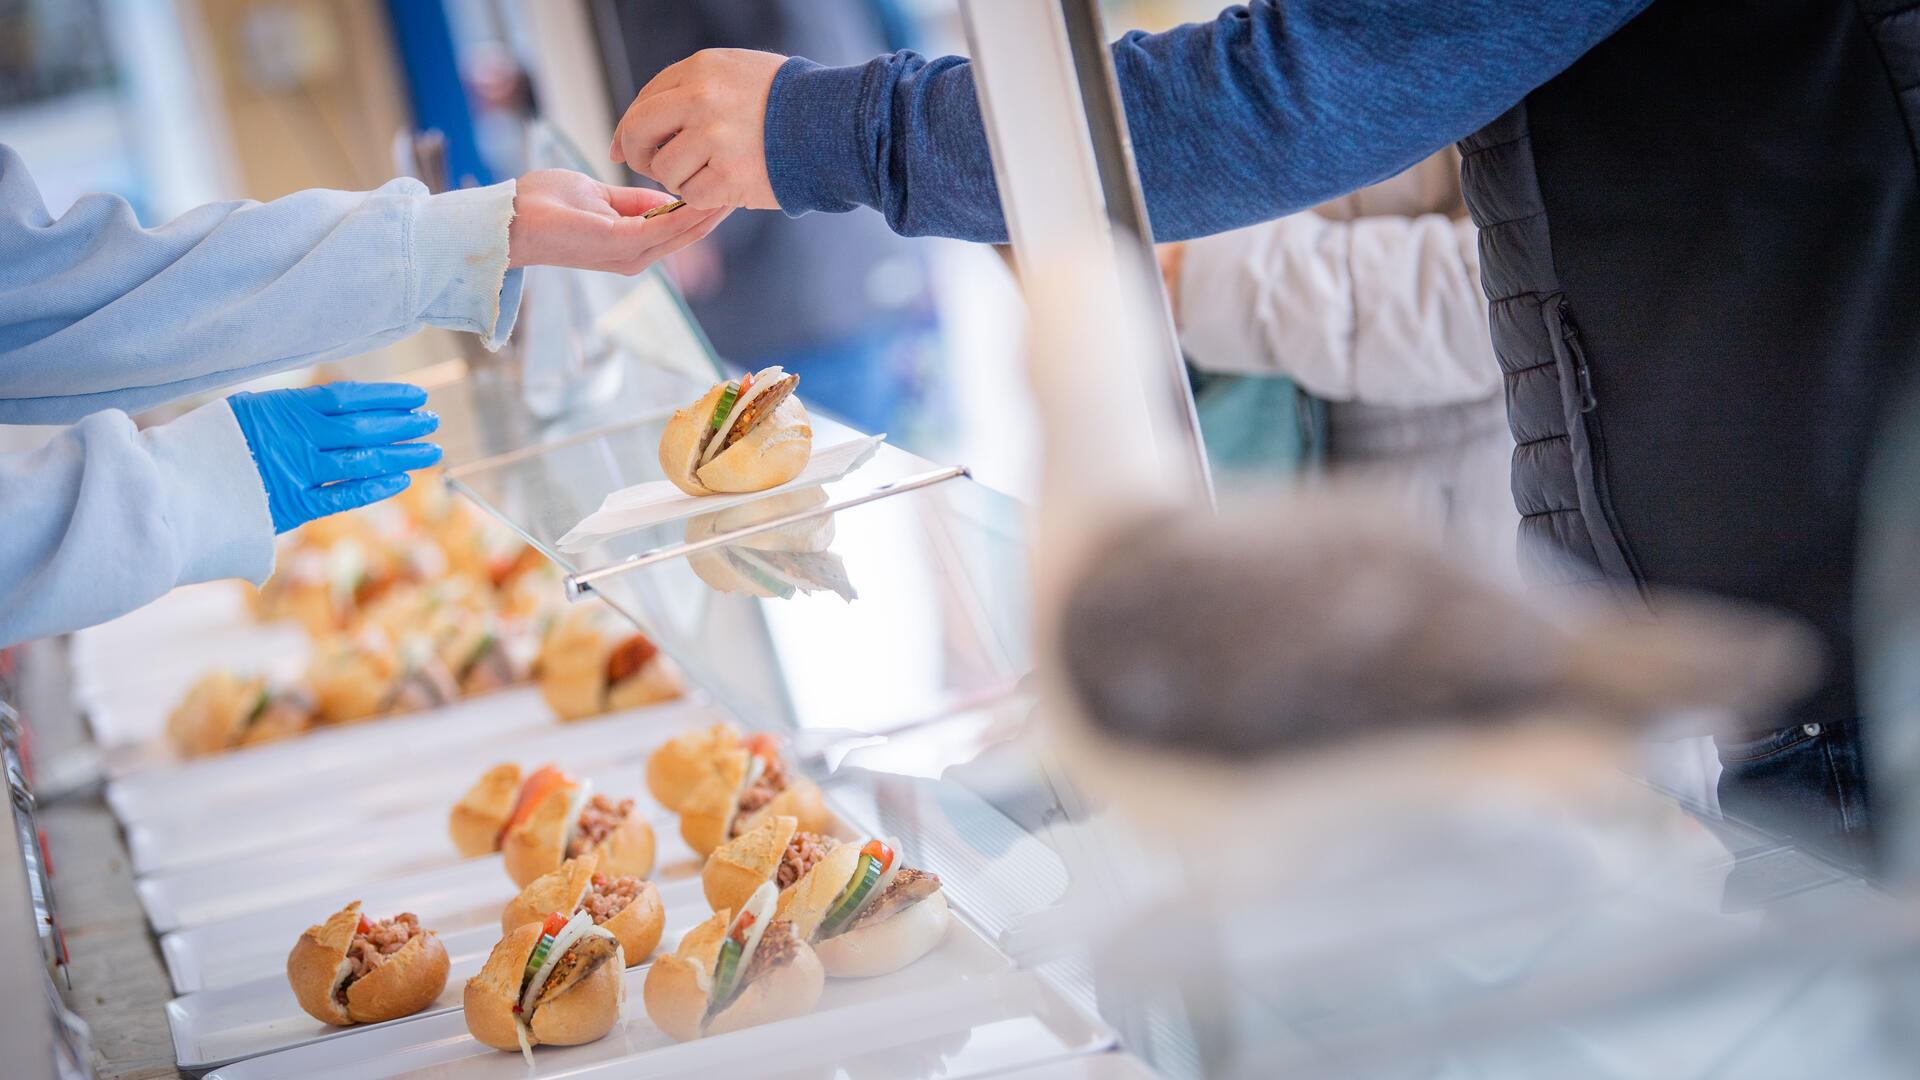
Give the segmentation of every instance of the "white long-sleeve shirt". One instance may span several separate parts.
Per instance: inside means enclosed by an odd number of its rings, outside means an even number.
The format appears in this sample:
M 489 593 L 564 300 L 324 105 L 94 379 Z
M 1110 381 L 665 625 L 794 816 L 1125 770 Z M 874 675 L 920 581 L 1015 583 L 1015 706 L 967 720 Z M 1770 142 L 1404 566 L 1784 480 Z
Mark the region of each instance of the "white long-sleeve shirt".
M 1179 320 L 1183 345 L 1195 366 L 1216 373 L 1288 376 L 1317 398 L 1394 406 L 1429 406 L 1483 400 L 1500 392 L 1501 374 L 1491 350 L 1486 301 L 1478 277 L 1477 233 L 1470 221 L 1436 213 L 1334 220 L 1312 211 L 1187 243 L 1181 264 Z

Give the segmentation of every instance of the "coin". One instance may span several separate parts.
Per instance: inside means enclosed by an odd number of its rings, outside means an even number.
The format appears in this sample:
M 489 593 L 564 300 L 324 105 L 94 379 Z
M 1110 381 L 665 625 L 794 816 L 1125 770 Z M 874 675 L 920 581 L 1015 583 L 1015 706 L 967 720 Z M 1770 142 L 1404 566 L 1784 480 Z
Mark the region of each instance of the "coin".
M 684 199 L 677 199 L 672 202 L 653 208 L 642 215 L 643 220 L 650 220 L 673 212 L 687 205 Z

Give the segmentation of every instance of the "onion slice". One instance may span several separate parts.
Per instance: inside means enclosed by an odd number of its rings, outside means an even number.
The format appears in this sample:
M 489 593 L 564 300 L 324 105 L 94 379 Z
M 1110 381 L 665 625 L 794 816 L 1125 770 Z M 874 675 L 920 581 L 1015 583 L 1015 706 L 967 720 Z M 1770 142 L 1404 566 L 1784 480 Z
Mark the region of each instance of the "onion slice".
M 752 386 L 736 400 L 725 423 L 709 442 L 701 460 L 702 465 L 710 462 L 724 449 L 727 437 L 740 418 L 747 410 L 748 405 L 785 375 L 783 368 L 775 364 L 754 374 Z

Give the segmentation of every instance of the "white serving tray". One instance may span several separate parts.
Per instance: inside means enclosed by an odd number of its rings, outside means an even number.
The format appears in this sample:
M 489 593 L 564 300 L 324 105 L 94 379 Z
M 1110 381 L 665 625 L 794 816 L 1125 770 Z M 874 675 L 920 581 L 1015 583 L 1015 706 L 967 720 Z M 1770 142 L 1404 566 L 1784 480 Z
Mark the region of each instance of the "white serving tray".
M 650 1023 L 641 1001 L 645 968 L 629 971 L 622 1021 L 606 1038 L 579 1047 L 537 1047 L 531 1070 L 517 1053 L 490 1050 L 471 1040 L 459 1011 L 398 1023 L 226 1066 L 208 1075 L 223 1080 L 274 1078 L 377 1078 L 458 1076 L 478 1080 L 542 1080 L 554 1078 L 794 1076 L 973 1077 L 1095 1052 L 1113 1044 L 1112 1030 L 1087 1017 L 1030 974 L 1019 972 L 958 917 L 947 938 L 932 954 L 899 973 L 871 980 L 829 980 L 819 1007 L 808 1016 L 684 1044 L 675 1043 Z
M 579 773 L 645 760 L 655 746 L 678 733 L 722 721 L 725 715 L 694 699 L 568 724 L 554 724 L 513 733 L 507 738 L 416 755 L 403 767 L 353 765 L 298 772 L 265 791 L 228 792 L 225 798 L 182 800 L 152 810 L 124 829 L 135 872 L 146 874 L 212 864 L 274 849 L 303 848 L 319 841 L 354 848 L 400 828 L 400 820 L 428 810 L 437 811 L 442 821 L 427 831 L 444 836 L 444 814 L 488 767 L 515 760 L 527 768 L 550 762 Z M 379 822 L 374 832 L 360 827 Z
M 373 825 L 341 829 L 342 835 L 248 853 L 237 858 L 147 876 L 137 881 L 136 892 L 154 930 L 161 933 L 288 906 L 311 897 L 338 896 L 416 874 L 457 867 L 465 862 L 454 849 L 445 828 L 450 802 Z M 652 801 L 645 788 L 645 757 L 611 768 L 585 770 L 596 793 L 637 799 L 636 811 L 654 828 L 660 861 L 689 860 L 694 856 L 678 835 L 678 817 Z
M 340 1028 L 318 1023 L 298 1007 L 283 972 L 278 971 L 244 983 L 184 995 L 167 1004 L 167 1012 L 179 1067 L 194 1071 L 332 1038 L 361 1034 L 387 1024 Z M 448 984 L 438 1000 L 421 1013 L 388 1024 L 459 1010 L 464 982 L 478 971 L 501 935 L 496 914 L 493 923 L 439 935 L 450 957 Z M 698 880 L 688 877 L 660 886 L 665 919 L 661 942 L 668 947 L 710 914 Z
M 380 763 L 392 757 L 396 746 L 430 747 L 442 753 L 481 744 L 510 745 L 515 732 L 557 726 L 557 720 L 535 688 L 522 685 L 431 710 L 314 731 L 296 738 L 188 761 L 178 761 L 112 780 L 106 788 L 106 802 L 123 824 L 133 824 L 169 815 L 205 815 L 226 800 L 265 796 L 323 772 L 340 778 L 367 772 L 369 762 Z

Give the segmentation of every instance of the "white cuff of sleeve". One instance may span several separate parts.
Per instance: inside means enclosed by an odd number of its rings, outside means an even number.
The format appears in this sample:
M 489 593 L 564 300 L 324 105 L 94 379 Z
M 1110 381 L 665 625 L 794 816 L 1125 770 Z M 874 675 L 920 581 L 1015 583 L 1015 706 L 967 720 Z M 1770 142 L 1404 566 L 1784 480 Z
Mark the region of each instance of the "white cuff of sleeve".
M 274 531 L 264 488 L 245 438 L 226 400 L 208 404 L 174 421 L 142 433 L 159 473 L 162 501 L 179 568 L 176 585 L 238 577 L 260 585 L 272 571 L 274 559 Z
M 511 180 L 486 187 L 465 189 L 429 197 L 418 204 L 411 227 L 410 244 L 413 295 L 411 307 L 422 321 L 437 326 L 481 335 L 488 349 L 498 349 L 509 336 L 517 313 L 521 291 L 521 272 L 509 270 L 509 230 L 514 214 L 516 182 Z

